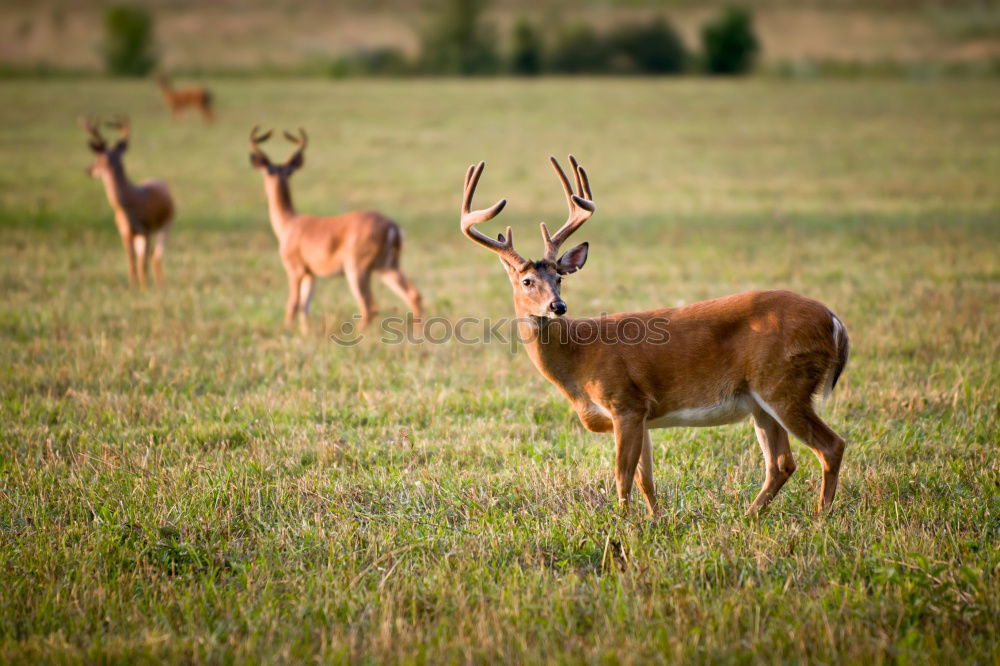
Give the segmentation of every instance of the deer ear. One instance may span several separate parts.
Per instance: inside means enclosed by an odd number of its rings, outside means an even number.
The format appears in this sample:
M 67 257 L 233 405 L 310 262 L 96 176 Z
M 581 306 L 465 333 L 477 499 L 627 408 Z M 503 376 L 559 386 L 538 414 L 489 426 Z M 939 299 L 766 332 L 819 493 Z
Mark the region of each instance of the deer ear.
M 104 152 L 105 148 L 104 144 L 98 142 L 93 140 L 88 142 L 89 148 L 96 154 L 100 154 Z
M 250 161 L 251 165 L 255 168 L 265 168 L 267 165 L 267 160 L 261 155 L 257 153 L 251 152 L 250 155 Z
M 304 154 L 300 151 L 294 154 L 288 161 L 287 165 L 294 170 L 296 170 L 302 167 L 304 163 Z
M 584 242 L 568 251 L 560 257 L 557 263 L 557 269 L 560 274 L 569 274 L 575 272 L 583 267 L 587 259 L 588 253 L 588 243 Z
M 120 139 L 115 146 L 114 151 L 119 152 L 125 152 L 128 147 L 128 139 Z

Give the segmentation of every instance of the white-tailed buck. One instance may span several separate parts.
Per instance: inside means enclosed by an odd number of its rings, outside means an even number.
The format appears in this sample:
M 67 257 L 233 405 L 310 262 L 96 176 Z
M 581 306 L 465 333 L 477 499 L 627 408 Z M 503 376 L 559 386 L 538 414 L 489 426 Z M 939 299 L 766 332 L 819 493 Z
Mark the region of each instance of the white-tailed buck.
M 157 84 L 164 99 L 171 112 L 173 119 L 177 120 L 185 109 L 189 107 L 196 109 L 200 112 L 205 122 L 211 123 L 214 118 L 212 107 L 212 93 L 206 88 L 199 86 L 192 86 L 184 88 L 173 88 L 170 77 L 166 75 L 159 75 L 157 79 Z
M 258 145 L 269 138 L 272 132 L 260 134 L 255 126 L 250 134 L 250 162 L 263 176 L 271 224 L 279 243 L 279 253 L 288 277 L 288 297 L 285 318 L 286 327 L 291 326 L 296 313 L 300 313 L 300 324 L 303 331 L 308 331 L 308 313 L 316 277 L 343 273 L 360 310 L 360 327 L 365 327 L 376 312 L 369 281 L 373 272 L 378 273 L 384 283 L 408 304 L 416 322 L 421 319 L 421 295 L 400 269 L 403 238 L 401 230 L 394 221 L 377 211 L 357 211 L 329 217 L 322 217 L 297 213 L 292 202 L 288 179 L 303 166 L 307 137 L 302 129 L 297 137 L 285 131 L 285 137 L 298 147 L 285 163 L 273 164 Z
M 110 147 L 101 134 L 98 119 L 81 119 L 80 124 L 89 136 L 89 146 L 96 156 L 94 163 L 87 169 L 88 174 L 103 181 L 108 200 L 113 209 L 116 222 L 127 257 L 130 283 L 145 286 L 148 260 L 151 254 L 153 274 L 158 285 L 163 283 L 162 262 L 168 231 L 174 215 L 174 204 L 166 184 L 158 180 L 148 180 L 134 185 L 126 176 L 122 158 L 128 147 L 129 124 L 126 118 L 106 123 L 120 132 L 118 140 Z
M 817 391 L 831 392 L 848 358 L 848 337 L 843 323 L 822 303 L 785 291 L 754 291 L 674 308 L 577 320 L 562 317 L 568 308 L 560 295 L 561 277 L 583 268 L 589 247 L 585 242 L 558 256 L 559 248 L 595 211 L 587 175 L 571 155 L 576 192 L 555 159 L 550 157 L 570 207 L 567 222 L 551 237 L 544 223 L 540 227 L 546 253 L 541 261 L 528 261 L 514 250 L 510 227 L 495 240 L 481 233 L 474 226 L 495 217 L 507 203 L 503 199 L 488 209 L 471 211 L 472 198 L 485 164 L 481 162 L 467 170 L 461 214 L 461 230 L 469 239 L 498 254 L 511 282 L 520 335 L 535 366 L 570 401 L 584 426 L 594 432 L 613 432 L 616 444 L 616 483 L 619 504 L 626 505 L 635 479 L 653 516 L 657 510 L 649 429 L 676 426 L 712 426 L 736 422 L 752 415 L 765 462 L 767 477 L 747 513 L 764 508 L 795 470 L 788 433 L 803 441 L 818 457 L 823 473 L 818 510 L 827 509 L 834 499 L 845 442 L 815 414 L 812 401 Z

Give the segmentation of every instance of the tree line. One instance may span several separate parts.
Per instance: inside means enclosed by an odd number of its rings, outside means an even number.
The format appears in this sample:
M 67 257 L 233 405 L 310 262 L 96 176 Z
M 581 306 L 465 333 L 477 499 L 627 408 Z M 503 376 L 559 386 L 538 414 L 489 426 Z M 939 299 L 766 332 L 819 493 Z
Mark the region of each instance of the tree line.
M 395 46 L 374 47 L 341 55 L 328 65 L 328 73 L 333 76 L 483 76 L 496 75 L 533 76 L 547 74 L 570 75 L 674 75 L 692 71 L 731 76 L 750 72 L 760 48 L 749 10 L 736 6 L 727 7 L 700 27 L 700 51 L 690 51 L 665 15 L 621 24 L 602 30 L 582 21 L 560 27 L 551 35 L 536 22 L 522 16 L 510 29 L 509 39 L 501 39 L 495 27 L 483 18 L 489 0 L 444 0 L 421 36 L 420 53 L 411 57 Z M 107 72 L 122 76 L 144 76 L 155 70 L 158 61 L 155 41 L 154 18 L 149 9 L 136 5 L 108 7 L 104 17 L 105 38 L 103 52 Z

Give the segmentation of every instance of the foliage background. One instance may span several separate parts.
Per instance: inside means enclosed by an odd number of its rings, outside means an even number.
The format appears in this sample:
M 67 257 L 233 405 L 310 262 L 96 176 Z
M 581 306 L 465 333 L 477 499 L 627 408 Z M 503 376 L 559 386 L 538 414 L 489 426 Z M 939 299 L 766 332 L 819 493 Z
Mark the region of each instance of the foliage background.
M 253 74 L 327 74 L 335 61 L 392 47 L 413 58 L 419 53 L 422 35 L 437 22 L 444 0 L 417 2 L 406 0 L 359 0 L 275 2 L 271 0 L 214 0 L 208 3 L 185 0 L 137 0 L 154 13 L 163 67 L 176 73 Z M 821 3 L 804 0 L 758 0 L 741 4 L 753 11 L 755 28 L 762 43 L 760 58 L 763 69 L 803 77 L 829 72 L 851 73 L 858 69 L 926 77 L 957 67 L 978 72 L 996 73 L 1000 48 L 1000 11 L 996 3 L 977 0 L 938 0 L 916 3 L 893 0 L 833 0 Z M 98 72 L 102 65 L 100 49 L 104 8 L 115 3 L 104 0 L 9 0 L 0 6 L 0 62 L 8 72 Z M 492 27 L 499 47 L 507 53 L 516 23 L 524 18 L 541 27 L 545 39 L 553 44 L 561 33 L 582 22 L 606 32 L 623 23 L 645 22 L 660 14 L 676 25 L 688 50 L 698 50 L 700 29 L 728 3 L 648 0 L 491 0 L 482 19 Z

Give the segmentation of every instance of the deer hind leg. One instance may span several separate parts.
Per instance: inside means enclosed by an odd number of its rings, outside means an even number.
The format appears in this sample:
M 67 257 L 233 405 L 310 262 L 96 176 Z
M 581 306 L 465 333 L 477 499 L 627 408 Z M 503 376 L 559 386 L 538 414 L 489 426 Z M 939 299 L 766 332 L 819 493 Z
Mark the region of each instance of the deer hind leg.
M 616 444 L 616 467 L 615 471 L 618 503 L 622 509 L 627 509 L 629 497 L 642 453 L 643 446 L 647 436 L 644 417 L 631 415 L 615 415 L 613 419 L 614 433 Z M 652 480 L 650 467 L 649 474 L 650 486 Z
M 299 286 L 299 313 L 300 331 L 304 334 L 308 334 L 309 330 L 309 312 L 315 284 L 315 277 L 308 273 L 303 276 Z
M 390 288 L 398 297 L 408 304 L 409 308 L 413 315 L 414 321 L 419 321 L 422 317 L 422 298 L 420 293 L 408 280 L 399 268 L 385 269 L 381 274 L 381 278 L 384 284 Z
M 638 485 L 645 499 L 650 516 L 656 518 L 658 510 L 655 487 L 653 476 L 653 467 L 651 437 L 648 429 L 645 429 L 642 446 L 637 467 L 634 474 L 634 480 Z
M 757 437 L 766 464 L 766 476 L 762 488 L 746 512 L 749 515 L 764 509 L 776 495 L 796 469 L 789 443 L 788 433 L 774 418 L 758 407 L 753 412 L 754 425 Z
M 162 258 L 165 250 L 168 232 L 167 229 L 163 229 L 156 234 L 152 254 L 152 270 L 155 282 L 158 286 L 162 286 L 164 281 L 162 267 Z
M 813 451 L 820 463 L 823 473 L 823 479 L 816 512 L 822 512 L 830 507 L 835 496 L 845 444 L 844 440 L 816 415 L 811 402 L 811 391 L 798 402 L 783 401 L 766 402 L 757 398 L 758 405 L 771 416 L 775 418 L 783 428 L 807 445 Z
M 345 270 L 345 274 L 352 293 L 358 305 L 361 317 L 360 324 L 360 328 L 365 328 L 375 314 L 370 284 L 370 279 L 371 275 L 369 270 L 359 270 L 353 266 Z

